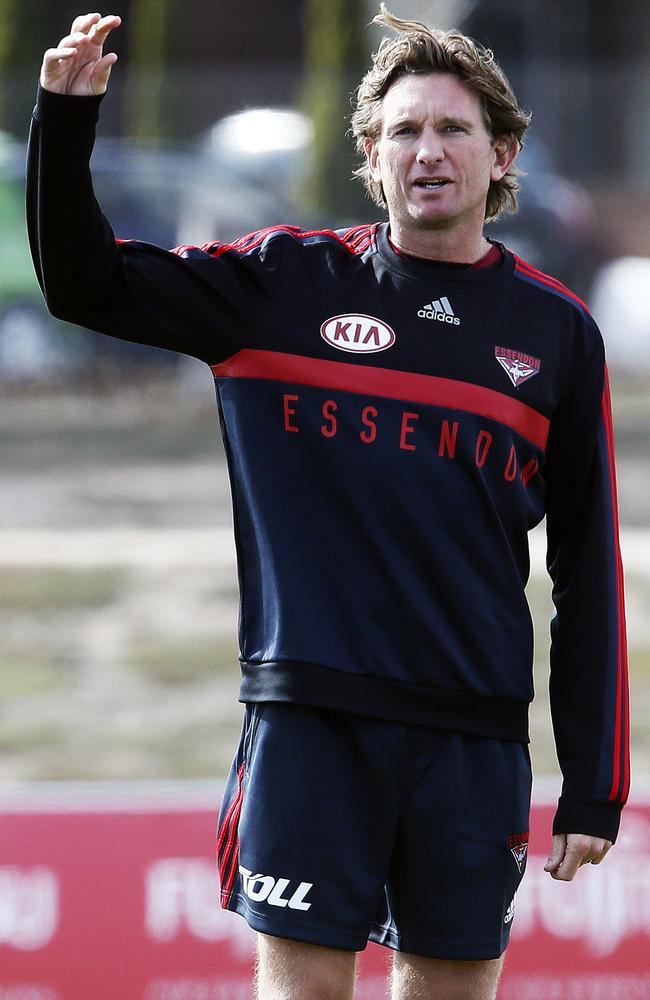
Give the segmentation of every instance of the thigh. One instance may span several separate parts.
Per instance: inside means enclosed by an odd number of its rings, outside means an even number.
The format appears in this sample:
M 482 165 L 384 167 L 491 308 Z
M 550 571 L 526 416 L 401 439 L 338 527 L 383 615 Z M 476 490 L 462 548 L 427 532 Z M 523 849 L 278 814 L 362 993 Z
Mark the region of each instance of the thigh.
M 405 772 L 400 822 L 386 892 L 371 937 L 400 951 L 438 959 L 473 961 L 499 958 L 507 946 L 514 910 L 514 900 L 526 863 L 531 777 L 527 747 L 520 744 L 436 731 L 413 732 L 410 760 Z
M 434 997 L 438 1000 L 495 1000 L 503 959 L 476 961 L 439 960 L 410 954 L 398 953 L 394 957 L 392 980 L 391 1000 L 418 1000 L 423 997 Z
M 353 1000 L 357 955 L 353 952 L 322 947 L 307 943 L 258 934 L 257 945 L 256 1000 L 304 1000 L 308 997 L 312 1000 Z
M 218 854 L 222 886 L 222 905 L 243 915 L 253 929 L 268 935 L 353 951 L 365 947 L 389 867 L 398 820 L 404 728 L 390 723 L 282 703 L 248 705 L 243 736 L 224 799 L 219 825 Z

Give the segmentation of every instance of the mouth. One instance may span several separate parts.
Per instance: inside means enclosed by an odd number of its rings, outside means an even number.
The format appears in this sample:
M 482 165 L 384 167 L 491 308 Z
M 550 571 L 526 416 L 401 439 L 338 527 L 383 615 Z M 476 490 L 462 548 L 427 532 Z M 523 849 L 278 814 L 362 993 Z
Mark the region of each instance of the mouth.
M 444 187 L 452 183 L 451 179 L 444 177 L 446 178 L 419 178 L 413 182 L 413 186 L 420 189 L 431 191 L 439 190 Z

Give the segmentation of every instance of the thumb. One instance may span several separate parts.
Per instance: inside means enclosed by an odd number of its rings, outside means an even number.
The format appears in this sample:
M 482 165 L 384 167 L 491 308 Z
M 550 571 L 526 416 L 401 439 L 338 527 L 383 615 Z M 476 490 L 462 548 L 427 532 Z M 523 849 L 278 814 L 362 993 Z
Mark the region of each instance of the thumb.
M 552 839 L 552 845 L 550 854 L 547 862 L 543 869 L 549 872 L 556 870 L 561 863 L 565 855 L 566 849 L 567 838 L 565 834 L 555 834 Z

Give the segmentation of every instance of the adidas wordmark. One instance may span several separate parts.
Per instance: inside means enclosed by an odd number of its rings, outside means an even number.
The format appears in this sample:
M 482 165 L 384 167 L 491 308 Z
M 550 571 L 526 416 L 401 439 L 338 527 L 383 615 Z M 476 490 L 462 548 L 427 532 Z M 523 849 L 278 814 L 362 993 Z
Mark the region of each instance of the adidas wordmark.
M 418 311 L 418 317 L 424 318 L 455 325 L 460 325 L 460 320 L 454 313 L 448 298 L 445 296 L 438 300 L 435 300 Z

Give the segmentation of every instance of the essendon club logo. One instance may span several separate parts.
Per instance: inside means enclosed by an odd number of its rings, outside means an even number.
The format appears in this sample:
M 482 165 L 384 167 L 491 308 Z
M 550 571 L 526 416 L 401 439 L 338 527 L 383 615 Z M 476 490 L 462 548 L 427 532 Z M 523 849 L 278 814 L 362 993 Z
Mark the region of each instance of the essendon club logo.
M 508 837 L 508 845 L 516 863 L 519 873 L 522 874 L 525 867 L 528 851 L 529 831 L 525 831 Z
M 518 350 L 503 347 L 495 346 L 495 357 L 499 364 L 503 367 L 515 388 L 532 377 L 538 374 L 541 368 L 541 360 Z
M 396 339 L 394 331 L 386 324 L 380 320 L 364 314 L 342 314 L 327 319 L 320 327 L 321 336 L 332 346 L 343 351 L 359 353 L 368 353 L 382 351 L 392 346 Z

